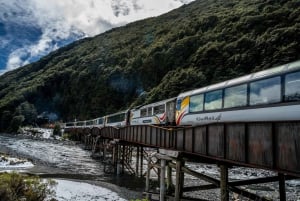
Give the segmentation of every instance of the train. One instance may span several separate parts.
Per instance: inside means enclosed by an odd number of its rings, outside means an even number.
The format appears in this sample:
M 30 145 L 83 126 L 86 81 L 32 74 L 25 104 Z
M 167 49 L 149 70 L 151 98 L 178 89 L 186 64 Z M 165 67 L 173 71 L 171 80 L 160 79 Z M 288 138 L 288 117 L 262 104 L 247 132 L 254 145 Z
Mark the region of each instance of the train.
M 250 122 L 273 121 L 287 121 L 300 120 L 300 60 L 294 62 L 279 66 L 215 84 L 181 93 L 176 97 L 145 105 L 129 109 L 90 120 L 66 123 L 64 127 L 100 127 L 109 126 L 120 127 L 130 125 L 147 125 L 151 124 L 156 125 L 193 126 L 220 122 Z

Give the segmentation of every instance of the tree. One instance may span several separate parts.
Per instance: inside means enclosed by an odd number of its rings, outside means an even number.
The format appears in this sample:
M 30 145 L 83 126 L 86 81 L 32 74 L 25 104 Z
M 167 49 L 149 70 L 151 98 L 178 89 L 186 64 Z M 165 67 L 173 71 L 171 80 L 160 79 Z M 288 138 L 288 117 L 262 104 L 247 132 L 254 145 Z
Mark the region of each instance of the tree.
M 10 111 L 3 111 L 3 112 L 0 118 L 0 131 L 6 131 L 9 126 L 12 119 L 12 115 Z
M 25 119 L 23 115 L 17 115 L 19 116 L 15 116 L 13 117 L 11 122 L 10 123 L 10 127 L 9 125 L 8 131 L 11 132 L 15 133 L 18 132 L 18 131 L 20 128 L 24 120 Z
M 32 125 L 36 122 L 37 116 L 37 112 L 35 106 L 26 101 L 26 102 L 21 103 L 16 109 L 16 111 L 17 115 L 21 115 L 24 116 L 24 120 L 23 124 L 28 125 Z

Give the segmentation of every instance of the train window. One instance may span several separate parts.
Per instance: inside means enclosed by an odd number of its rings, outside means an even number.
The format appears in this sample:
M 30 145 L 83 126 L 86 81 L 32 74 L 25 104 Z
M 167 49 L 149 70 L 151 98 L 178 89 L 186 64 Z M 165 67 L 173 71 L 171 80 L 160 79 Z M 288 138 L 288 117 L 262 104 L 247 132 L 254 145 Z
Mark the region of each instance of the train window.
M 222 90 L 218 90 L 210 92 L 209 92 L 205 94 L 205 110 L 210 110 L 221 109 L 222 107 Z
M 103 118 L 99 118 L 97 124 L 100 124 L 98 125 L 103 124 Z
M 147 110 L 147 116 L 151 116 L 152 114 L 152 107 L 149 107 Z
M 300 72 L 295 72 L 297 73 L 291 73 L 286 75 L 285 80 L 285 101 L 296 101 L 300 100 Z
M 84 124 L 84 122 L 77 122 L 77 124 L 75 125 L 79 126 L 83 126 Z
M 159 114 L 161 114 L 165 112 L 165 105 L 158 105 L 160 106 L 156 106 L 152 109 L 154 109 L 154 115 Z
M 250 83 L 250 105 L 254 105 L 271 103 L 280 102 L 281 100 L 281 81 L 280 77 L 273 77 L 275 78 L 271 78 Z
M 145 108 L 146 109 L 141 109 L 141 117 L 143 117 L 147 116 L 147 109 Z
M 200 94 L 192 96 L 191 95 L 190 100 L 189 111 L 192 112 L 196 112 L 203 111 L 203 101 L 204 97 L 203 94 Z
M 93 125 L 93 122 L 92 121 L 88 121 L 87 120 L 86 125 Z
M 247 84 L 243 84 L 243 85 L 236 86 L 228 88 L 225 89 L 224 94 L 224 108 L 228 108 L 246 106 L 247 104 Z
M 179 99 L 178 98 L 176 106 L 176 110 L 180 110 L 181 109 L 181 105 L 182 101 L 183 100 Z
M 119 114 L 118 114 L 111 116 L 108 117 L 107 122 L 110 123 L 121 122 L 125 120 L 125 114 L 123 113 Z

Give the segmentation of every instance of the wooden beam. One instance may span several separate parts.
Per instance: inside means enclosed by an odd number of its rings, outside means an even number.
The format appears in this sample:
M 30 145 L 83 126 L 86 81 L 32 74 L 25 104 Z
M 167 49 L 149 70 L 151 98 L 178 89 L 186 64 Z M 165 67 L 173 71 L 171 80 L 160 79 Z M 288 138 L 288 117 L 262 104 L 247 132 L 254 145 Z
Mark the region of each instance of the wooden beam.
M 208 185 L 195 186 L 185 187 L 183 188 L 183 192 L 189 192 L 196 191 L 207 190 L 219 188 L 220 187 L 215 186 L 217 185 L 211 184 L 206 184 Z
M 220 171 L 221 177 L 220 175 L 221 183 L 220 181 L 221 195 L 221 200 L 224 201 L 229 201 L 229 197 L 228 182 L 228 167 L 225 165 L 220 165 Z
M 172 169 L 169 165 L 169 162 L 166 168 L 167 168 L 167 190 L 169 193 L 171 189 L 173 184 L 172 183 Z
M 161 159 L 161 164 L 160 179 L 160 201 L 164 201 L 165 199 L 165 180 L 166 164 L 166 160 Z
M 175 197 L 174 201 L 180 201 L 181 198 L 183 193 L 184 174 L 184 171 L 183 173 L 182 169 L 184 166 L 184 161 L 182 160 L 177 160 L 176 163 L 176 176 L 175 193 Z
M 140 149 L 140 177 L 143 177 L 143 160 L 144 162 L 143 158 L 144 160 L 143 151 L 143 146 L 141 146 Z
M 270 201 L 273 199 L 269 199 L 267 198 L 261 197 L 255 194 L 241 189 L 237 187 L 231 186 L 227 187 L 230 189 L 228 190 L 232 190 L 231 191 L 241 195 L 244 197 L 245 197 L 249 198 L 253 200 L 266 201 Z
M 285 175 L 281 173 L 278 174 L 279 178 L 279 189 L 280 197 L 280 201 L 286 201 L 286 196 L 285 181 Z
M 220 185 L 220 181 L 211 177 L 208 176 L 195 171 L 187 168 L 188 167 L 182 167 L 182 171 L 184 171 L 186 173 L 201 179 L 208 182 L 213 184 L 217 186 L 218 188 Z
M 139 155 L 140 151 L 139 153 L 139 146 L 137 146 L 136 149 L 136 175 L 138 178 L 139 174 L 139 157 L 140 159 Z

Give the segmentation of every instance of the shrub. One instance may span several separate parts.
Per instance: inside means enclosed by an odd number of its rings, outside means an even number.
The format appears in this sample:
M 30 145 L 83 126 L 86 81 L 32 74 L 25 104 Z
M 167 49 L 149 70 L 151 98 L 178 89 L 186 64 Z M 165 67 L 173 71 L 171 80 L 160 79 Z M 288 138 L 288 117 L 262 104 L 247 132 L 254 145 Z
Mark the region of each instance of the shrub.
M 14 116 L 10 124 L 9 129 L 8 131 L 11 132 L 15 133 L 18 132 L 18 131 L 21 126 L 23 121 L 24 121 L 24 116 L 22 115 L 18 115 L 20 116 Z
M 21 174 L 15 173 L 0 173 L 0 201 L 18 201 L 22 200 L 31 201 L 42 201 L 49 200 L 49 197 L 53 201 L 56 199 L 52 198 L 55 194 L 55 192 L 52 188 L 57 184 L 54 181 L 50 180 L 43 181 L 37 177 L 26 176 Z
M 56 123 L 54 127 L 53 134 L 54 135 L 61 136 L 62 135 L 61 128 L 60 124 Z

